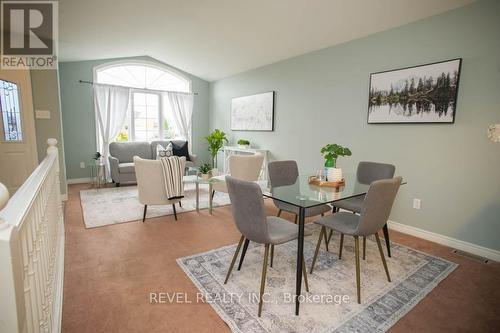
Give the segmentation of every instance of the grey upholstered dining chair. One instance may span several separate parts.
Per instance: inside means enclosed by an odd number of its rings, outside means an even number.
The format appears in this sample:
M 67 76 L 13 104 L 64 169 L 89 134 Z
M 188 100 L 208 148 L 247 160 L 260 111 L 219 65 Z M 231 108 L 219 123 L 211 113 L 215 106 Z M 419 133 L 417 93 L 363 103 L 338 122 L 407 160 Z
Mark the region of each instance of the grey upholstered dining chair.
M 232 271 L 242 245 L 243 241 L 247 239 L 253 242 L 265 245 L 265 249 L 260 288 L 258 314 L 259 318 L 261 315 L 263 302 L 262 297 L 264 292 L 270 246 L 271 248 L 271 261 L 272 263 L 274 252 L 274 246 L 288 242 L 297 239 L 298 235 L 298 226 L 290 223 L 282 218 L 273 216 L 269 217 L 266 216 L 264 203 L 262 193 L 258 184 L 234 178 L 230 176 L 225 177 L 228 192 L 230 197 L 233 216 L 238 229 L 242 234 L 233 257 L 224 282 L 226 284 Z M 309 291 L 305 262 L 303 262 L 303 271 L 306 290 Z
M 295 183 L 299 175 L 298 168 L 296 161 L 290 160 L 286 160 L 284 161 L 276 161 L 268 163 L 269 180 L 272 187 L 291 185 Z M 276 217 L 280 217 L 282 211 L 286 211 L 295 214 L 295 225 L 297 222 L 299 211 L 299 207 L 280 201 L 273 199 L 275 206 L 279 209 Z M 325 213 L 331 210 L 331 207 L 326 204 L 306 209 L 305 217 L 309 217 L 319 215 L 324 216 Z M 241 269 L 249 243 L 248 237 L 243 244 L 243 248 L 238 267 L 238 271 Z M 327 235 L 325 233 L 325 245 L 328 251 Z M 273 262 L 271 259 L 271 267 L 273 266 Z M 309 235 L 307 231 L 305 235 Z M 273 251 L 273 247 L 271 247 L 271 251 Z
M 390 179 L 394 177 L 395 169 L 395 165 L 373 162 L 365 162 L 367 161 L 358 163 L 357 172 L 357 181 L 362 184 L 370 185 L 373 181 L 384 179 Z M 365 196 L 362 195 L 338 201 L 334 203 L 334 210 L 338 211 L 340 209 L 348 210 L 354 213 L 360 213 L 362 208 L 363 202 Z M 388 256 L 391 257 L 389 234 L 387 224 L 384 224 L 383 231 L 387 249 Z M 363 236 L 363 260 L 365 259 L 366 249 L 366 238 Z M 325 245 L 327 247 L 332 236 L 332 232 L 331 230 Z
M 298 167 L 296 161 L 290 160 L 286 160 L 282 161 L 276 161 L 268 163 L 268 171 L 270 183 L 272 187 L 291 185 L 295 183 L 299 175 Z M 289 213 L 295 214 L 295 223 L 297 223 L 297 217 L 299 213 L 299 207 L 273 199 L 275 205 L 279 210 L 277 216 L 280 216 L 282 211 L 291 212 Z M 306 209 L 305 213 L 305 217 L 309 217 L 318 215 L 322 215 L 331 210 L 331 207 L 326 204 Z
M 357 293 L 357 301 L 361 304 L 360 281 L 359 235 L 365 237 L 371 235 L 375 235 L 376 240 L 382 261 L 388 281 L 391 281 L 389 272 L 378 234 L 378 232 L 384 225 L 389 217 L 395 198 L 401 183 L 402 177 L 397 177 L 390 179 L 378 180 L 371 183 L 370 187 L 363 201 L 361 208 L 360 215 L 344 212 L 340 212 L 324 217 L 314 222 L 322 226 L 315 252 L 312 263 L 310 272 L 312 273 L 315 265 L 321 244 L 322 239 L 327 232 L 326 227 L 341 233 L 339 255 L 339 259 L 341 259 L 344 235 L 349 235 L 354 236 L 355 244 L 356 277 Z

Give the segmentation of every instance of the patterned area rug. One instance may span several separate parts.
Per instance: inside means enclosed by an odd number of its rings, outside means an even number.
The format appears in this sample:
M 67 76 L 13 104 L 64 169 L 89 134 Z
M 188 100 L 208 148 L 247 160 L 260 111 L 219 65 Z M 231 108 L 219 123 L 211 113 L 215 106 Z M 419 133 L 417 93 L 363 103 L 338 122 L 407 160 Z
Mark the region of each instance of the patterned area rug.
M 138 195 L 137 186 L 124 186 L 120 187 L 106 188 L 84 190 L 80 191 L 80 196 L 85 226 L 87 228 L 91 228 L 133 221 L 142 220 L 144 206 L 138 202 Z M 195 184 L 185 184 L 185 197 L 182 201 L 182 208 L 176 203 L 176 209 L 178 214 L 184 212 L 196 210 L 196 195 Z M 173 215 L 173 210 L 171 205 L 163 206 L 148 206 L 147 213 L 147 218 L 169 215 Z M 200 184 L 199 205 L 200 209 L 208 209 L 208 184 Z M 229 196 L 225 193 L 220 192 L 216 192 L 213 202 L 213 207 L 221 206 L 230 204 Z
M 310 294 L 305 292 L 305 287 L 301 288 L 305 297 L 301 304 L 299 317 L 294 315 L 294 304 L 293 297 L 295 289 L 296 242 L 292 242 L 275 247 L 274 262 L 273 268 L 268 268 L 262 318 L 257 318 L 258 296 L 263 259 L 264 247 L 250 243 L 241 272 L 234 269 L 227 285 L 222 284 L 237 245 L 232 245 L 187 257 L 177 259 L 178 263 L 219 315 L 229 326 L 235 332 L 384 332 L 409 311 L 458 266 L 444 259 L 426 254 L 392 242 L 392 257 L 387 259 L 392 282 L 387 281 L 374 237 L 367 239 L 366 260 L 361 260 L 361 305 L 356 300 L 354 241 L 352 237 L 345 237 L 342 260 L 338 259 L 339 235 L 333 235 L 328 252 L 324 249 L 324 242 L 313 273 L 309 275 Z M 320 228 L 312 223 L 305 226 L 314 234 L 306 237 L 305 246 L 306 265 L 309 272 Z

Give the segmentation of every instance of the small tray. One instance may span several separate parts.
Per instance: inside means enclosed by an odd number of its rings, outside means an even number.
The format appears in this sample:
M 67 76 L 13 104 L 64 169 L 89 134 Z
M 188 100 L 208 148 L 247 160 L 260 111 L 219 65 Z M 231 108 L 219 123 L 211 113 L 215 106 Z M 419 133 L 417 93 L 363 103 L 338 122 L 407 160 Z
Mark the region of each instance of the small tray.
M 345 185 L 345 180 L 343 179 L 340 181 L 335 182 L 325 181 L 321 181 L 316 178 L 318 177 L 312 176 L 308 179 L 309 184 L 324 187 L 340 187 Z

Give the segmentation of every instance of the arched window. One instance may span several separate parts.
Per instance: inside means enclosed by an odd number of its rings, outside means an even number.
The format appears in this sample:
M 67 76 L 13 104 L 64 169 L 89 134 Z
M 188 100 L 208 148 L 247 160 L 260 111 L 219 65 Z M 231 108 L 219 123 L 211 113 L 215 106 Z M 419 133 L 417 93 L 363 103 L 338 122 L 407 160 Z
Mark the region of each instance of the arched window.
M 167 139 L 171 139 L 177 136 L 170 110 L 170 104 L 163 101 L 162 92 L 167 91 L 175 91 L 191 93 L 191 81 L 179 73 L 165 66 L 146 61 L 120 61 L 97 66 L 94 70 L 94 82 L 113 85 L 126 86 L 132 88 L 129 112 L 125 126 L 115 140 L 120 141 L 147 141 Z

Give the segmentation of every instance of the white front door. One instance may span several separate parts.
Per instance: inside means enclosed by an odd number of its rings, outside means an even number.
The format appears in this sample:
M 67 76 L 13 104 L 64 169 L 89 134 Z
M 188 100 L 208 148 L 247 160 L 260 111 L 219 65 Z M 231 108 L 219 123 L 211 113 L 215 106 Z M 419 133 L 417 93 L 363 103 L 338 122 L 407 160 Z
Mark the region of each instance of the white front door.
M 11 195 L 19 188 L 37 166 L 37 156 L 31 81 L 29 70 L 0 70 L 0 182 L 4 184 L 9 190 Z

